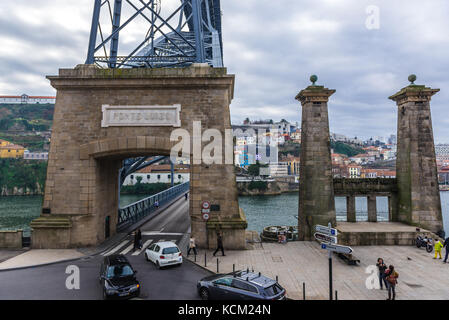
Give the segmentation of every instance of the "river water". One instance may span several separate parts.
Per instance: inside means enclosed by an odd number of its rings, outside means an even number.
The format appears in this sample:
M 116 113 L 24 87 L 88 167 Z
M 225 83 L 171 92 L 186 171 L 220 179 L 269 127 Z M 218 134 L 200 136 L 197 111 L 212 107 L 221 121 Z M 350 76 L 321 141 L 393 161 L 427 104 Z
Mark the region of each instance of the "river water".
M 270 225 L 296 225 L 297 221 L 296 217 L 298 212 L 298 193 L 288 193 L 275 196 L 249 196 L 239 197 L 239 203 L 246 215 L 248 222 L 248 229 L 261 232 L 264 227 Z M 27 230 L 31 221 L 39 216 L 41 210 L 42 200 L 42 196 L 27 196 L 25 197 L 0 197 L 0 230 L 17 229 L 22 229 Z M 441 200 L 442 204 L 444 228 L 447 234 L 449 234 L 449 192 L 441 192 Z M 356 198 L 357 221 L 367 221 L 367 205 L 366 198 Z M 386 221 L 388 216 L 388 203 L 387 198 L 377 198 L 378 218 L 379 221 Z M 344 221 L 346 213 L 346 202 L 345 198 L 336 198 L 336 204 L 337 220 Z M 137 201 L 143 197 L 140 195 L 122 195 L 120 205 L 123 206 Z

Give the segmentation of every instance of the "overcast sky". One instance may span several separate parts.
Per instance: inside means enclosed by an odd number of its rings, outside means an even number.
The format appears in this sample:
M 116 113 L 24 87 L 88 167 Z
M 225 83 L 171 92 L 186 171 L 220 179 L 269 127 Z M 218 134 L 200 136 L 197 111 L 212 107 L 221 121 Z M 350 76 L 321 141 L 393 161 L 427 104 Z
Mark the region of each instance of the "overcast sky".
M 413 72 L 419 77 L 416 83 L 442 89 L 432 100 L 432 116 L 436 142 L 449 142 L 449 120 L 447 106 L 449 95 L 449 81 L 447 75 L 449 68 L 449 0 L 222 0 L 225 66 L 236 76 L 236 90 L 231 112 L 233 123 L 240 123 L 244 118 L 301 121 L 300 103 L 293 99 L 299 91 L 308 85 L 311 73 L 319 76 L 318 84 L 338 90 L 331 98 L 329 105 L 331 131 L 358 137 L 385 136 L 396 132 L 396 106 L 387 98 L 408 84 L 407 77 Z M 44 75 L 56 74 L 59 67 L 72 67 L 85 61 L 94 0 L 0 0 L 0 94 L 15 94 L 45 95 L 54 93 Z M 376 6 L 379 10 L 379 29 L 367 28 L 366 21 L 372 22 L 373 12 L 367 13 L 368 6 Z M 124 41 L 130 46 L 141 37 L 132 28 Z M 178 0 L 162 0 L 162 7 L 167 8 Z

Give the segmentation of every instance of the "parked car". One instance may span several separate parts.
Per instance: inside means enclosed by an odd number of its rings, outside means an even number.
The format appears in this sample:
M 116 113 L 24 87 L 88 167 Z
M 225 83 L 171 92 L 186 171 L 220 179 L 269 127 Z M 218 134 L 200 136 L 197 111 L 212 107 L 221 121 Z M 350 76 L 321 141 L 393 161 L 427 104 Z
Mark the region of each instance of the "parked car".
M 199 281 L 197 285 L 197 289 L 200 296 L 203 300 L 286 300 L 286 290 L 278 283 L 276 281 L 258 273 L 247 271 L 238 271 L 234 273 L 224 274 L 220 274 L 209 276 Z
M 137 271 L 134 270 L 126 257 L 119 254 L 104 257 L 104 259 L 100 271 L 100 283 L 102 286 L 104 299 L 113 298 L 125 298 L 138 297 L 140 294 L 140 284 L 136 277 Z
M 181 265 L 183 261 L 182 255 L 181 251 L 175 243 L 170 241 L 161 242 L 153 243 L 150 247 L 146 249 L 145 254 L 146 260 L 152 262 L 159 268 L 171 265 Z

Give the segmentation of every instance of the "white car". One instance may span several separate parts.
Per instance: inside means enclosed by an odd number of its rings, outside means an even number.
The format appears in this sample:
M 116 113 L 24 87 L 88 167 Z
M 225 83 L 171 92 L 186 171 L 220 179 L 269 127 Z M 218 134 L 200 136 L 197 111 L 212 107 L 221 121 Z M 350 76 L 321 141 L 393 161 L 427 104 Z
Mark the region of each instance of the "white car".
M 145 257 L 147 261 L 151 261 L 156 264 L 159 269 L 162 267 L 172 265 L 181 265 L 183 261 L 182 255 L 181 251 L 176 244 L 170 241 L 166 241 L 164 242 L 159 242 L 151 244 L 145 251 Z

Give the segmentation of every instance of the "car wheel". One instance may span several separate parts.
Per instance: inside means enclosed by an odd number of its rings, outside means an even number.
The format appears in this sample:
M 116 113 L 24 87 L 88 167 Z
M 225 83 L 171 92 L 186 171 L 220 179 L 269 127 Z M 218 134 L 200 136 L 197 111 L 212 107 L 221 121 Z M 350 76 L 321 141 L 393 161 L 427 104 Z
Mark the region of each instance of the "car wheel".
M 161 267 L 158 260 L 157 262 L 156 260 L 156 267 L 159 269 L 161 269 Z
M 203 288 L 200 289 L 200 296 L 202 300 L 209 300 L 209 293 L 208 289 L 203 287 Z
M 150 261 L 146 252 L 145 255 L 146 261 Z

